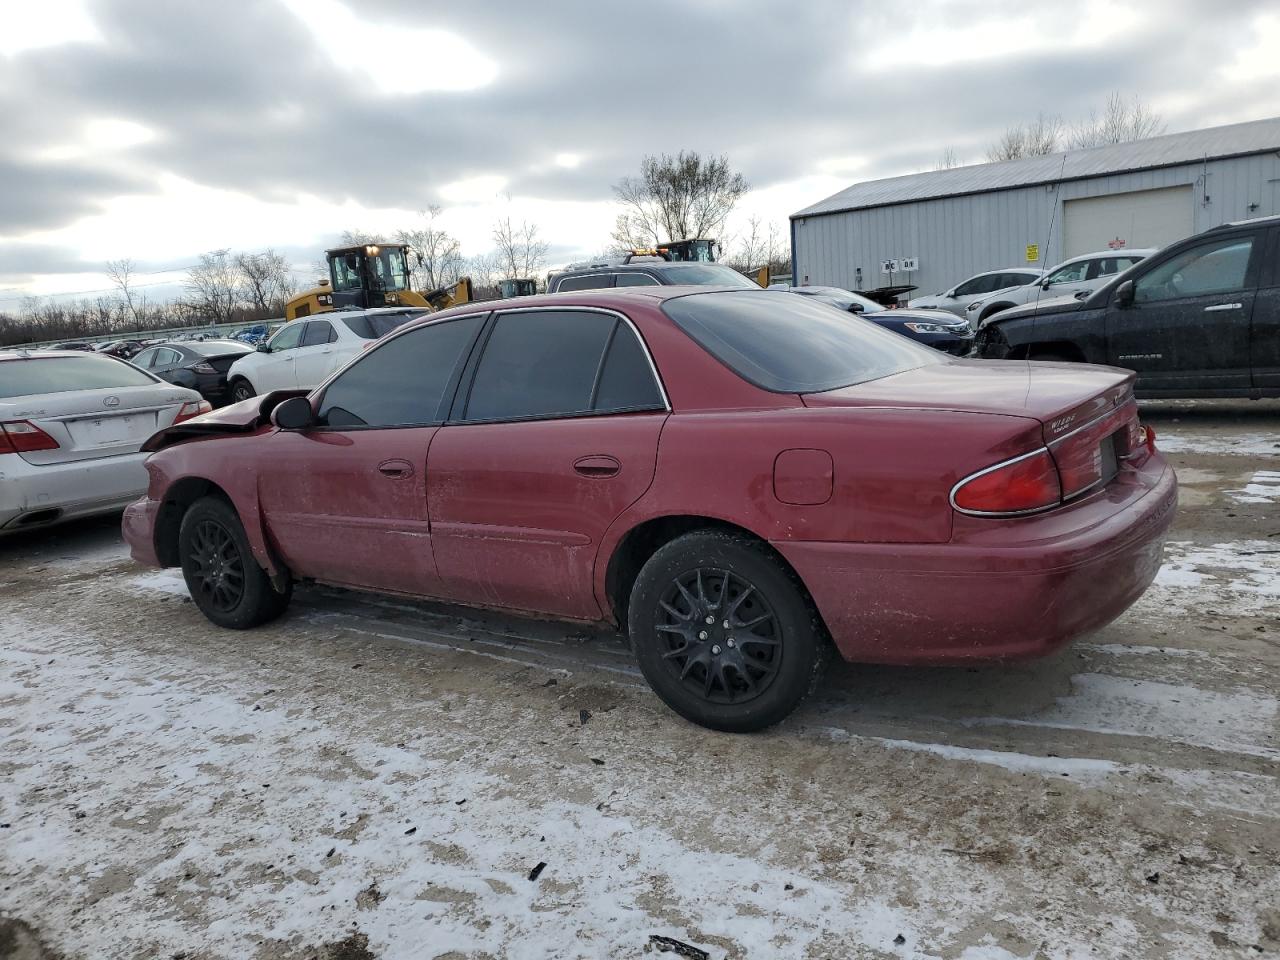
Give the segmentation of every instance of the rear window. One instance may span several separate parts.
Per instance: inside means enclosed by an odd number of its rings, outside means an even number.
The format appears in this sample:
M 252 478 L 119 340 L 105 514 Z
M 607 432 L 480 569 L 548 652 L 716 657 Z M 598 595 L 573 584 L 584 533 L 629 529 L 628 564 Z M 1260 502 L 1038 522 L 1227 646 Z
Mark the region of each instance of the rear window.
M 759 290 L 755 292 L 726 292 L 689 295 L 666 301 L 663 311 L 691 338 L 744 379 L 764 389 L 781 393 L 814 393 L 862 383 L 931 364 L 947 362 L 943 355 L 890 331 L 807 297 L 785 297 Z
M 734 287 L 751 290 L 761 290 L 758 284 L 728 266 L 716 264 L 681 264 L 663 268 L 662 274 L 667 283 L 674 285 L 712 285 Z
M 0 399 L 83 390 L 117 388 L 151 385 L 158 382 L 155 378 L 124 362 L 109 357 L 86 354 L 72 357 L 38 357 L 0 362 Z
M 425 313 L 407 313 L 403 314 L 380 314 L 346 317 L 342 318 L 343 323 L 356 335 L 364 339 L 377 339 L 402 325 L 410 320 L 425 315 Z
M 211 341 L 197 341 L 185 343 L 184 347 L 196 354 L 208 357 L 215 357 L 253 352 L 253 348 L 240 341 L 218 340 Z

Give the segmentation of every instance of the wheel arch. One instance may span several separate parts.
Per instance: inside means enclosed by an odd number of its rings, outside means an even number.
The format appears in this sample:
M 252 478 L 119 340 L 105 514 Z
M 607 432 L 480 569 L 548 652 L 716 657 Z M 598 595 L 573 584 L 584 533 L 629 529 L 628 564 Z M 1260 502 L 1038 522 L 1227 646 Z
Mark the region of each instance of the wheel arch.
M 997 313 L 1014 307 L 1016 304 L 1009 302 L 998 302 L 983 309 L 980 313 L 979 322 L 983 321 Z
M 618 538 L 609 555 L 603 578 L 604 609 L 610 613 L 618 626 L 625 630 L 627 622 L 627 609 L 638 574 L 650 557 L 663 546 L 683 535 L 700 530 L 716 531 L 738 535 L 763 545 L 771 556 L 797 583 L 821 623 L 821 615 L 807 587 L 793 566 L 761 535 L 732 521 L 712 516 L 692 514 L 668 514 L 649 518 L 632 526 Z
M 191 505 L 205 496 L 216 496 L 224 500 L 235 510 L 235 505 L 230 495 L 214 481 L 201 477 L 189 476 L 177 480 L 168 487 L 156 516 L 154 532 L 154 544 L 156 556 L 164 567 L 180 566 L 178 537 L 183 517 Z

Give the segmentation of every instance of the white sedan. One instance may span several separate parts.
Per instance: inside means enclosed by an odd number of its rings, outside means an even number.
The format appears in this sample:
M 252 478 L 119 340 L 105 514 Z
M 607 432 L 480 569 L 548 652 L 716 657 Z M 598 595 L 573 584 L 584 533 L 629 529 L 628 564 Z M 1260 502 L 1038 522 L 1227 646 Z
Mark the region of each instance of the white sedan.
M 374 341 L 402 324 L 427 312 L 423 309 L 380 308 L 360 311 L 332 311 L 287 323 L 255 351 L 235 361 L 226 374 L 232 402 L 239 402 L 257 395 L 285 389 L 311 389 L 321 384 L 333 373 Z
M 978 274 L 971 277 L 943 293 L 911 299 L 906 306 L 913 309 L 939 309 L 948 311 L 962 318 L 966 318 L 966 309 L 971 302 L 988 298 L 993 293 L 1035 282 L 1044 277 L 1045 271 L 1034 268 L 1013 267 Z
M 0 350 L 0 535 L 70 519 L 119 510 L 144 493 L 149 483 L 140 446 L 156 431 L 207 412 L 212 408 L 195 391 L 170 384 L 113 356 L 77 351 L 40 351 Z

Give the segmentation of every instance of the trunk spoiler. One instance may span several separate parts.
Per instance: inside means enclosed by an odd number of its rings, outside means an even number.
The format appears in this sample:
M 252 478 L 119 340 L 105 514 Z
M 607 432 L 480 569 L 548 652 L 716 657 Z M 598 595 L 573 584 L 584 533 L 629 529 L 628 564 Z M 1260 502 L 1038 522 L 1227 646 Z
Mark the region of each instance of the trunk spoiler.
M 202 437 L 250 433 L 270 424 L 271 413 L 282 401 L 298 396 L 306 396 L 310 391 L 302 389 L 276 391 L 227 406 L 188 421 L 159 430 L 142 445 L 141 450 L 148 453 L 153 453 L 181 442 Z

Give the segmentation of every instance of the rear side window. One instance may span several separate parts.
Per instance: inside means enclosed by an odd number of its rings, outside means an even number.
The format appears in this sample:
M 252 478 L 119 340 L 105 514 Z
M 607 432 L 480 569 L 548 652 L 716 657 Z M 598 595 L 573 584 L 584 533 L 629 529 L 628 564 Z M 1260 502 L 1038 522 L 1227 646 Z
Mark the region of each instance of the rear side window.
M 612 285 L 613 276 L 609 274 L 590 274 L 560 279 L 555 292 L 607 288 Z
M 654 278 L 646 274 L 640 273 L 621 273 L 616 275 L 615 284 L 616 287 L 638 286 L 655 286 L 660 283 Z
M 688 295 L 670 300 L 663 305 L 664 312 L 697 343 L 748 382 L 774 393 L 817 393 L 864 382 L 932 364 L 950 362 L 941 354 L 869 322 L 804 297 L 782 296 L 761 292 L 735 291 Z
M 158 380 L 125 362 L 108 357 L 87 354 L 83 356 L 20 359 L 0 362 L 0 399 L 83 390 L 123 388 L 154 385 Z
M 662 408 L 664 403 L 643 349 L 629 326 L 611 314 L 567 310 L 511 313 L 499 316 L 479 362 L 464 415 L 467 420 L 515 420 Z
M 407 333 L 375 348 L 342 372 L 324 392 L 319 413 L 320 422 L 331 427 L 381 427 L 428 424 L 443 420 L 441 406 L 450 383 L 466 356 L 483 319 L 480 315 L 435 323 Z
M 424 315 L 423 313 L 397 313 L 395 314 L 379 314 L 345 317 L 341 320 L 356 336 L 370 340 L 377 339 L 402 325 L 408 321 Z

